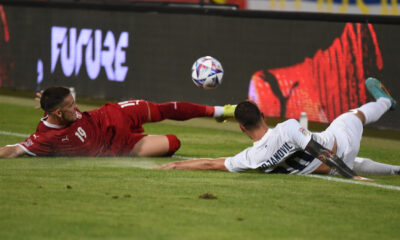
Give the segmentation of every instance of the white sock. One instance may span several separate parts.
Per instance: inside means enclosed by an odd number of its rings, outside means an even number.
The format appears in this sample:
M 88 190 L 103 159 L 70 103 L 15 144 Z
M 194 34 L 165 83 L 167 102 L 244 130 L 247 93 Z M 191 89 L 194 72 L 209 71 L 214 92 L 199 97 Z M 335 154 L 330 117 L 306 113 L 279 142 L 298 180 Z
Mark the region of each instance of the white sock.
M 364 158 L 356 157 L 354 164 L 353 170 L 358 174 L 360 175 L 364 174 L 379 175 L 394 175 L 399 174 L 400 168 L 400 166 L 391 165 L 387 164 L 379 163 L 367 158 Z
M 374 102 L 370 102 L 361 106 L 361 107 L 357 109 L 360 110 L 365 116 L 365 121 L 364 125 L 378 121 L 382 115 L 390 109 L 391 105 L 391 101 L 387 98 L 385 98 L 381 97 Z
M 224 107 L 222 106 L 215 106 L 214 109 L 214 113 L 213 117 L 219 117 L 223 116 L 224 112 Z

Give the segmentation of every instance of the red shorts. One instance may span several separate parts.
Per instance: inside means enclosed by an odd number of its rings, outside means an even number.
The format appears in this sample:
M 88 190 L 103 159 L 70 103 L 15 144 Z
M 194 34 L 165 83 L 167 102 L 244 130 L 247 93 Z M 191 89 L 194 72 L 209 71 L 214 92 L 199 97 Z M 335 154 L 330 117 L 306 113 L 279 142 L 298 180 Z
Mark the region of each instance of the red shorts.
M 102 128 L 105 135 L 106 136 L 107 148 L 102 155 L 114 156 L 129 155 L 133 148 L 143 137 L 148 135 L 143 133 L 144 131 L 142 125 L 147 122 L 149 111 L 147 102 L 143 100 L 132 100 L 118 103 L 108 103 L 97 110 L 91 111 L 91 114 L 100 115 Z
M 143 100 L 131 100 L 118 103 L 108 103 L 97 110 L 91 111 L 93 115 L 96 115 L 101 118 L 101 127 L 106 138 L 107 147 L 102 155 L 122 156 L 129 155 L 134 147 L 143 137 L 148 135 L 143 133 L 144 131 L 142 125 L 150 120 L 153 122 L 163 120 L 157 104 Z M 170 142 L 178 142 L 177 146 L 172 146 L 175 152 L 179 148 L 180 144 L 179 141 L 173 141 L 172 137 L 168 137 L 171 138 Z M 148 116 L 151 111 L 151 117 Z

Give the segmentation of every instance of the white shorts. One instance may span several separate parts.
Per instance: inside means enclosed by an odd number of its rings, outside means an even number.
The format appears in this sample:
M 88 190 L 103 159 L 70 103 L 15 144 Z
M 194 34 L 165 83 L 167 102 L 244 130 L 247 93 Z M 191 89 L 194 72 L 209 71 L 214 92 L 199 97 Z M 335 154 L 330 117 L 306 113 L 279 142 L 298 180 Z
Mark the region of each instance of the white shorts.
M 332 133 L 336 137 L 337 145 L 337 156 L 343 160 L 352 170 L 353 168 L 355 159 L 359 151 L 363 130 L 363 125 L 361 121 L 354 113 L 349 112 L 341 115 L 333 121 L 330 125 L 326 130 Z

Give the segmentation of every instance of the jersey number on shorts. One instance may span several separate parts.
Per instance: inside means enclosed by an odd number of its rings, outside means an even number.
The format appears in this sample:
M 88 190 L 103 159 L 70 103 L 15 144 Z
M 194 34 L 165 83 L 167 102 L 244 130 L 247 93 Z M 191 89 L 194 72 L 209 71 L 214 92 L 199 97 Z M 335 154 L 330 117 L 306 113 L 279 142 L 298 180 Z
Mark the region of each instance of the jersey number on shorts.
M 76 132 L 75 133 L 76 136 L 83 142 L 84 142 L 87 136 L 86 133 L 82 127 L 78 127 Z
M 139 101 L 141 100 L 132 100 L 130 101 L 125 101 L 117 103 L 122 107 L 120 108 L 123 108 L 131 106 L 139 105 Z

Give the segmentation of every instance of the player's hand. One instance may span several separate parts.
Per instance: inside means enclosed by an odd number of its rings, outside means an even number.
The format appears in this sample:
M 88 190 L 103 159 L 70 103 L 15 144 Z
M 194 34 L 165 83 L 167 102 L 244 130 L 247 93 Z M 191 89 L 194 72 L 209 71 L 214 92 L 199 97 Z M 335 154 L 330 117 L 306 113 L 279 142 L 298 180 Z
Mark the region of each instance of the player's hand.
M 170 162 L 172 163 L 169 163 L 162 165 L 154 167 L 152 168 L 155 169 L 175 169 L 176 167 L 176 166 L 175 162 Z
M 352 178 L 355 180 L 362 181 L 375 181 L 372 179 L 359 176 L 356 176 Z
M 42 107 L 40 107 L 40 100 L 42 96 L 43 90 L 39 91 L 41 92 L 36 92 L 35 102 L 36 100 L 39 104 L 39 105 L 37 105 L 36 104 L 35 109 L 39 109 Z

